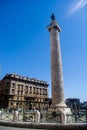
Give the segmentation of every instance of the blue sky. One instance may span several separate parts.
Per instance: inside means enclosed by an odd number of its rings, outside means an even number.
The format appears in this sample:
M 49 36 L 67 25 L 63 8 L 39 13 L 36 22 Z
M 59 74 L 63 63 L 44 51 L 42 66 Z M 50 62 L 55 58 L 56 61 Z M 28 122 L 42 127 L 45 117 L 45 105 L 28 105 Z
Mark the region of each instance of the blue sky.
M 87 0 L 0 0 L 0 79 L 2 79 L 6 73 L 15 73 L 23 76 L 27 76 L 31 78 L 35 78 L 47 81 L 49 84 L 49 95 L 51 98 L 51 81 L 50 58 L 50 35 L 47 29 L 47 25 L 51 22 L 50 17 L 51 13 L 54 13 L 57 21 L 63 31 L 60 34 L 61 49 L 62 55 L 63 71 L 64 81 L 64 85 L 65 99 L 68 98 L 80 98 L 81 101 L 87 101 Z

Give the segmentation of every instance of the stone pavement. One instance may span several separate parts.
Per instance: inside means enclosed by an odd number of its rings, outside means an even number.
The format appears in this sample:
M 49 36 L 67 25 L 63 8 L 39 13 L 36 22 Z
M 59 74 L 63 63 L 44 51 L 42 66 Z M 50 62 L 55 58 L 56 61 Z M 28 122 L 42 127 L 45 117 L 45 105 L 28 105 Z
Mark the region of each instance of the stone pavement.
M 0 130 L 32 130 L 32 129 L 26 128 L 20 128 L 10 127 L 4 126 L 0 126 Z M 33 129 L 33 130 L 37 130 L 39 129 Z M 39 130 L 44 130 L 45 129 L 41 129 Z
M 86 130 L 87 130 L 87 123 L 69 123 L 65 124 L 57 123 L 38 123 L 40 124 L 25 122 L 14 122 L 0 121 L 0 126 L 4 126 L 13 127 L 22 128 L 26 129 L 24 128 L 33 129 L 37 129 L 35 130 L 40 129 L 50 130 L 48 129 L 53 130 L 59 130 L 57 129 L 62 130 L 74 130 L 72 129 L 77 130 L 83 130 L 81 129 Z

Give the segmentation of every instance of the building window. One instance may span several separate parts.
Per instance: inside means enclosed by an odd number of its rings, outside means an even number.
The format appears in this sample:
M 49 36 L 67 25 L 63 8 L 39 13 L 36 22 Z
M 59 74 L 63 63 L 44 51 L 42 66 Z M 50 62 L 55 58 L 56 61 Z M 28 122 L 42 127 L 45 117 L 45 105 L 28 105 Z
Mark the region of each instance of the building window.
M 13 105 L 13 102 L 11 102 L 11 105 Z
M 22 103 L 20 103 L 20 106 L 22 106 Z
M 32 86 L 30 86 L 30 91 L 32 91 Z
M 15 88 L 15 83 L 12 83 L 12 88 Z
M 17 100 L 19 100 L 19 97 L 17 97 Z
M 23 85 L 21 85 L 22 90 L 23 89 Z
M 35 87 L 33 87 L 33 94 L 35 94 Z
M 23 95 L 23 91 L 21 91 L 21 95 Z
M 9 97 L 12 99 L 13 99 L 13 96 Z
M 42 89 L 40 87 L 40 95 L 42 95 Z
M 20 92 L 18 89 L 17 92 L 18 96 Z
M 25 86 L 25 90 L 28 90 L 28 86 Z
M 43 89 L 43 95 L 47 95 L 47 89 Z
M 8 82 L 5 84 L 8 86 L 11 84 Z
M 15 92 L 14 89 L 12 89 L 12 93 L 14 96 Z
M 9 89 L 6 89 L 5 92 L 6 95 L 9 94 Z
M 25 95 L 29 94 L 28 93 L 28 91 L 25 91 Z
M 18 89 L 20 89 L 20 84 L 18 84 Z
M 39 89 L 37 87 L 37 94 L 39 94 Z
M 17 103 L 17 107 L 19 104 L 20 103 Z
M 6 88 L 10 88 L 10 83 L 8 81 L 6 84 Z

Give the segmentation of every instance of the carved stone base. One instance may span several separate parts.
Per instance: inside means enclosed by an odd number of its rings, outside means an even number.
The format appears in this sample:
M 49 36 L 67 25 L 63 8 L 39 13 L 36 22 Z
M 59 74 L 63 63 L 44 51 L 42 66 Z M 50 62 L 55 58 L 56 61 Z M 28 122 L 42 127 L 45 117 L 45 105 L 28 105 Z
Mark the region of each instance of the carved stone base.
M 67 106 L 65 103 L 61 103 L 54 106 L 53 104 L 52 104 L 48 111 L 49 114 L 47 115 L 51 116 L 52 119 L 58 121 L 58 122 L 66 124 L 68 122 L 72 122 L 72 118 L 71 117 L 72 113 L 69 107 L 68 109 Z
M 54 106 L 57 108 L 67 108 L 67 104 L 66 106 L 65 102 L 61 103 L 58 104 Z
M 60 108 L 58 110 L 61 114 L 61 123 L 64 123 L 65 124 L 69 122 L 72 122 L 72 116 L 71 118 L 72 113 L 70 109 L 71 108 L 62 108 L 64 109 Z
M 54 105 L 56 104 L 51 104 L 51 105 L 49 109 L 49 111 L 53 111 L 59 109 L 59 108 L 64 109 L 62 108 L 67 108 L 67 104 L 66 106 L 65 102 L 61 103 Z

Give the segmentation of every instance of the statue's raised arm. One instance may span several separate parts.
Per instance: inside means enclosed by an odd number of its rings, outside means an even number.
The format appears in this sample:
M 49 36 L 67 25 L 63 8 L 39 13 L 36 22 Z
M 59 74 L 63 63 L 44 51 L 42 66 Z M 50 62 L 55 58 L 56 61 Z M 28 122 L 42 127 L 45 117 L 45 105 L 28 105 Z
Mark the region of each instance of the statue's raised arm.
M 51 20 L 55 20 L 55 15 L 52 13 L 51 17 L 50 15 L 51 19 Z

